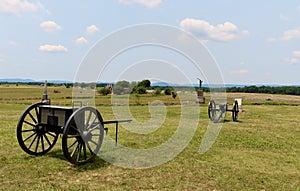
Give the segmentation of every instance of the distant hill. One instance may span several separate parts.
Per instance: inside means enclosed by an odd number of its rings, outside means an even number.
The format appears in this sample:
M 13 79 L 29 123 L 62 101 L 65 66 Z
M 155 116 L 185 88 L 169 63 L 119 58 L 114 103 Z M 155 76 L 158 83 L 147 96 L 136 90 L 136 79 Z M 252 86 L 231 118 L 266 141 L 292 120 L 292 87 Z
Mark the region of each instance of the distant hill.
M 43 80 L 36 80 L 30 79 L 14 78 L 2 78 L 4 79 L 0 79 L 0 83 L 42 83 L 45 81 Z M 57 84 L 74 83 L 72 81 L 64 80 L 47 80 L 47 82 Z
M 299 85 L 292 85 L 272 84 L 223 84 L 209 84 L 211 85 L 206 84 L 202 84 L 202 87 L 205 88 L 217 88 L 225 86 L 227 88 L 231 88 L 235 87 L 240 88 L 248 86 L 255 86 L 259 87 L 262 86 L 277 87 L 284 86 L 295 86 L 299 87 Z M 0 78 L 0 83 L 42 83 L 45 81 L 43 80 L 23 79 L 24 78 Z M 150 84 L 153 87 L 157 86 L 164 87 L 170 86 L 177 87 L 199 87 L 199 84 L 177 84 L 162 82 L 155 82 Z M 48 83 L 59 84 L 65 84 L 67 83 L 72 84 L 73 82 L 74 81 L 66 80 L 47 80 Z M 115 84 L 115 82 L 97 82 L 97 84 Z
M 2 78 L 4 79 L 0 79 L 0 82 L 5 83 L 5 82 L 8 83 L 22 83 L 37 82 L 35 80 L 29 79 L 14 78 Z

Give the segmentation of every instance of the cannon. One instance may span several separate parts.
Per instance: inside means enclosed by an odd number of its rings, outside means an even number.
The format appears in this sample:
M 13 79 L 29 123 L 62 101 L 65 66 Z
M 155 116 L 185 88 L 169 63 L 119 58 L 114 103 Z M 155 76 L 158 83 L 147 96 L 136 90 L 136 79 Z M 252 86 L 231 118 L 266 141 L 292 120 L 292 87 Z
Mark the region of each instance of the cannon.
M 238 101 L 235 101 L 232 109 L 228 109 L 228 104 L 227 102 L 219 104 L 219 108 L 217 108 L 215 103 L 214 100 L 210 100 L 209 104 L 208 105 L 208 115 L 210 120 L 215 123 L 219 122 L 226 117 L 226 112 L 228 111 L 232 113 L 232 119 L 233 121 L 237 121 L 238 117 L 239 110 L 238 105 Z
M 101 148 L 105 131 L 107 135 L 108 128 L 104 128 L 105 124 L 115 124 L 115 140 L 117 145 L 118 133 L 118 124 L 124 122 L 129 122 L 132 120 L 116 120 L 104 121 L 100 113 L 97 109 L 87 106 L 73 107 L 64 107 L 51 105 L 47 95 L 47 84 L 45 81 L 43 97 L 41 102 L 30 105 L 20 116 L 17 126 L 17 139 L 20 146 L 26 153 L 37 156 L 44 155 L 50 151 L 58 140 L 59 135 L 61 135 L 62 141 L 62 148 L 64 155 L 69 162 L 75 165 L 80 165 L 85 164 L 93 160 Z

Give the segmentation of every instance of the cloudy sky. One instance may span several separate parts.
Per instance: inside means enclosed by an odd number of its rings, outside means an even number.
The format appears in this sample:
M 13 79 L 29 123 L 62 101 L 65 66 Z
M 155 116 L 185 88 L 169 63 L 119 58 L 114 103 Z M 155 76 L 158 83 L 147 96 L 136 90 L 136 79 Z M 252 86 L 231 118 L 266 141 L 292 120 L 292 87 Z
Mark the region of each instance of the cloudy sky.
M 73 80 L 77 69 L 83 59 L 96 42 L 112 33 L 128 26 L 146 23 L 154 23 L 168 25 L 181 29 L 193 35 L 207 48 L 218 64 L 225 83 L 246 84 L 300 84 L 300 2 L 295 0 L 279 1 L 268 0 L 264 1 L 213 0 L 209 1 L 195 0 L 138 0 L 80 1 L 12 0 L 0 0 L 0 21 L 1 25 L 0 36 L 0 78 L 28 78 L 38 80 L 48 79 L 63 80 Z

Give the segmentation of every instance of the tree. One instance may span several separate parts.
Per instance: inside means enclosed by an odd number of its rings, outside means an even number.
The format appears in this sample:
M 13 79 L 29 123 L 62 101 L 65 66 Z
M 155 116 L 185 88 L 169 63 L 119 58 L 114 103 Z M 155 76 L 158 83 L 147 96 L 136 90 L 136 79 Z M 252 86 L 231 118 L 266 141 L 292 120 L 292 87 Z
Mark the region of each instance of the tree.
M 99 94 L 103 95 L 107 95 L 111 93 L 111 90 L 110 89 L 106 87 L 101 87 L 103 88 L 100 88 L 97 90 Z
M 89 86 L 91 89 L 95 89 L 96 88 L 96 84 L 94 83 L 90 83 Z
M 67 83 L 65 85 L 66 88 L 70 88 L 71 84 Z
M 133 80 L 130 84 L 128 91 L 128 93 L 132 94 L 135 93 L 136 88 L 137 86 L 137 82 L 134 81 Z
M 171 92 L 173 98 L 174 100 L 177 96 L 177 93 L 174 91 Z
M 135 90 L 136 93 L 139 94 L 146 94 L 146 90 L 148 90 L 144 87 L 138 86 Z
M 140 82 L 139 81 L 137 85 L 138 87 L 142 87 L 149 88 L 151 86 L 151 82 L 148 80 L 143 80 Z
M 171 95 L 173 90 L 173 88 L 169 87 L 167 87 L 164 91 L 165 95 Z
M 161 89 L 160 88 L 156 88 L 154 94 L 155 95 L 157 96 L 161 94 Z
M 114 93 L 117 94 L 123 94 L 128 93 L 128 91 L 130 84 L 128 81 L 122 80 L 124 81 L 118 81 L 114 86 Z

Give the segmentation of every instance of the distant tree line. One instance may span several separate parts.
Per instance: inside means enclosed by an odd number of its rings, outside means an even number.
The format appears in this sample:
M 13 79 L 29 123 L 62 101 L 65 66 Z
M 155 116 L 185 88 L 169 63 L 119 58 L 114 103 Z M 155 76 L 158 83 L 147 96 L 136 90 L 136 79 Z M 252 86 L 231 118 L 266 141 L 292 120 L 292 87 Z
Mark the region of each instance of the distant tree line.
M 17 86 L 22 85 L 37 86 L 42 85 L 45 83 L 43 82 L 0 82 L 0 85 L 4 84 L 7 85 L 15 85 Z M 66 86 L 68 88 L 73 86 L 73 83 L 59 83 L 47 82 L 47 86 L 51 87 L 52 86 Z
M 168 86 L 164 87 L 151 86 L 151 81 L 146 79 L 138 82 L 132 81 L 133 82 L 124 81 L 126 80 L 119 81 L 115 84 L 114 85 L 108 84 L 104 87 L 101 87 L 97 89 L 98 93 L 102 95 L 107 95 L 112 93 L 115 94 L 119 95 L 124 94 L 146 94 L 149 92 L 153 93 L 152 94 L 157 96 L 164 92 L 165 95 L 170 95 L 175 99 L 177 95 L 176 91 L 173 88 Z
M 296 95 L 300 95 L 300 87 L 298 86 L 247 86 L 243 87 L 230 87 L 226 88 L 226 91 L 229 92 L 235 92 L 252 93 L 258 93 L 275 94 L 279 94 Z
M 93 89 L 97 88 L 97 91 L 102 95 L 106 95 L 111 93 L 118 94 L 146 94 L 147 90 L 152 91 L 154 95 L 160 95 L 162 91 L 166 95 L 171 95 L 175 98 L 177 94 L 173 87 L 167 86 L 151 86 L 151 82 L 146 79 L 139 82 L 130 82 L 123 80 L 118 82 L 114 84 L 104 83 L 86 83 L 82 82 L 68 83 L 57 83 L 48 82 L 47 85 L 50 86 L 64 86 L 67 88 L 74 87 L 89 88 Z M 256 86 L 252 86 L 236 87 L 227 87 L 225 92 L 232 92 L 253 93 L 279 94 L 294 95 L 300 95 L 300 86 Z M 43 85 L 43 82 L 0 82 L 0 84 L 9 84 L 18 86 L 19 84 L 28 85 Z M 181 86 L 176 86 L 176 90 L 181 91 L 191 90 L 190 87 Z M 208 92 L 211 90 L 207 87 L 203 87 L 203 92 Z M 197 91 L 199 87 L 194 87 L 194 90 Z

